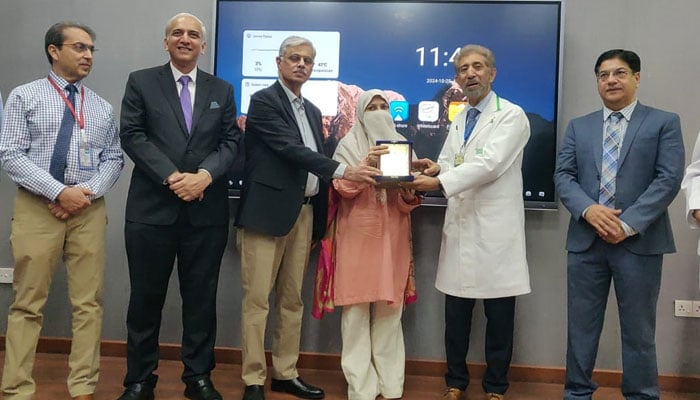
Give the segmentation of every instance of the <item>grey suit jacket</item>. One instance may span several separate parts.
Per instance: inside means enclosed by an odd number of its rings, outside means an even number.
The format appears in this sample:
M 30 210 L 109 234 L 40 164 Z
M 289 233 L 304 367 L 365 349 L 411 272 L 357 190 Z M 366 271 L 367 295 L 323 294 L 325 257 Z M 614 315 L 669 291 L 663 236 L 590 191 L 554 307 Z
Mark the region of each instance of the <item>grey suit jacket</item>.
M 643 105 L 638 103 L 629 121 L 620 152 L 616 182 L 615 208 L 623 210 L 619 218 L 639 233 L 620 243 L 635 254 L 651 255 L 675 252 L 675 246 L 667 209 L 679 190 L 684 168 L 684 150 L 679 115 Z M 598 201 L 601 171 L 603 132 L 603 114 L 600 110 L 571 121 L 559 151 L 554 177 L 556 188 L 562 202 L 571 214 L 566 247 L 570 252 L 584 252 L 591 246 L 596 236 L 595 229 L 581 216 L 584 210 Z
M 232 85 L 197 68 L 196 87 L 191 133 L 188 135 L 170 63 L 164 65 L 130 73 L 122 103 L 120 138 L 123 149 L 134 162 L 126 209 L 126 220 L 153 225 L 169 225 L 175 223 L 181 211 L 187 212 L 191 225 L 200 226 L 228 224 L 228 191 L 227 172 L 237 152 L 240 133 L 236 121 L 236 110 Z M 199 168 L 206 169 L 212 176 L 214 182 L 205 190 L 203 201 L 182 202 L 163 182 L 174 171 L 197 172 Z

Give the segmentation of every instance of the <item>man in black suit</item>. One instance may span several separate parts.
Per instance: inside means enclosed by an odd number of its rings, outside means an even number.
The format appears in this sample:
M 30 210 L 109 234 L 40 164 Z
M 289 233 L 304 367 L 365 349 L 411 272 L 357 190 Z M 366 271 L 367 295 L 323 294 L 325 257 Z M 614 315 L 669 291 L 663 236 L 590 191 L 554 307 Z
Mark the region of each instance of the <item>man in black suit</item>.
M 177 256 L 183 321 L 182 356 L 184 367 L 182 378 L 186 385 L 185 396 L 190 399 L 222 399 L 210 380 L 210 372 L 214 367 L 214 350 L 216 327 L 216 296 L 220 263 L 227 242 L 228 230 L 227 171 L 236 155 L 240 133 L 236 123 L 236 108 L 231 85 L 197 68 L 197 59 L 206 50 L 205 29 L 198 17 L 184 13 L 173 17 L 166 25 L 164 46 L 171 60 L 165 65 L 134 72 L 129 77 L 122 103 L 120 136 L 124 150 L 135 163 L 126 206 L 125 240 L 129 267 L 131 290 L 127 319 L 127 372 L 124 382 L 126 389 L 119 400 L 139 400 L 152 399 L 157 377 L 153 372 L 158 365 L 158 341 L 162 310 L 174 261 Z
M 289 393 L 302 398 L 316 399 L 324 397 L 324 391 L 304 382 L 298 377 L 296 363 L 298 358 L 303 307 L 301 296 L 301 288 L 312 240 L 321 238 L 325 230 L 329 180 L 342 178 L 374 184 L 373 176 L 381 172 L 373 167 L 349 167 L 323 155 L 321 111 L 301 95 L 301 87 L 308 80 L 312 70 L 316 53 L 312 43 L 304 38 L 293 36 L 283 40 L 277 59 L 279 80 L 271 86 L 252 94 L 246 124 L 246 160 L 241 202 L 238 211 L 237 224 L 239 228 L 237 240 L 241 256 L 243 294 L 242 309 L 242 378 L 245 384 L 244 400 L 264 400 L 263 388 L 266 377 L 264 338 L 268 309 L 268 298 L 271 291 L 276 294 L 275 306 L 278 316 L 272 347 L 272 390 Z

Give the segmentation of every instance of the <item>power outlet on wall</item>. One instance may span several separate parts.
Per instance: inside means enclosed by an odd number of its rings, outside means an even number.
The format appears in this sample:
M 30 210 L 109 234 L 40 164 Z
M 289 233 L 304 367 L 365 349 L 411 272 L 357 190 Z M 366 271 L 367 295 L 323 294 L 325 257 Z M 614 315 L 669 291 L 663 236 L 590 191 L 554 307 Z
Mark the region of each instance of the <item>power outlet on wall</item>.
M 4 267 L 0 267 L 0 283 L 12 283 L 13 281 L 13 275 L 14 269 L 12 268 Z
M 700 318 L 700 301 L 693 301 L 692 304 L 692 316 L 698 318 Z
M 689 300 L 675 300 L 674 303 L 675 311 L 674 315 L 677 317 L 692 317 L 693 309 L 693 301 Z

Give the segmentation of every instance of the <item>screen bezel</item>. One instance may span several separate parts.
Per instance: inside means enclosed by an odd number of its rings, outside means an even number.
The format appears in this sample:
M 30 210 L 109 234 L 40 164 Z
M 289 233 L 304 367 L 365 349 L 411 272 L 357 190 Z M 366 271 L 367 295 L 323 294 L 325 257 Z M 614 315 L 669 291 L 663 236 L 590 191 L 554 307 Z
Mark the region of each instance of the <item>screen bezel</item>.
M 558 148 L 559 132 L 561 125 L 559 121 L 562 97 L 561 93 L 563 72 L 563 44 L 564 22 L 565 0 L 503 0 L 480 1 L 464 0 L 445 0 L 441 1 L 419 0 L 408 3 L 457 3 L 490 4 L 494 3 L 501 4 L 534 4 L 551 3 L 558 6 L 557 56 L 556 61 L 555 107 L 552 122 L 555 127 L 554 143 L 555 153 Z M 214 27 L 210 47 L 211 62 L 214 68 L 214 72 L 216 75 L 217 63 L 216 51 L 219 31 L 218 26 L 219 3 L 233 2 L 256 3 L 252 0 L 214 0 L 213 15 L 212 19 Z M 559 199 L 555 189 L 553 200 L 542 201 L 523 199 L 525 208 L 529 210 L 556 210 L 559 206 Z M 431 192 L 424 198 L 423 205 L 432 206 L 447 206 L 447 200 L 440 192 Z M 307 3 L 316 1 L 282 0 L 265 0 L 264 2 L 294 3 L 296 2 Z M 358 3 L 357 1 L 347 0 L 321 0 L 325 3 Z M 391 1 L 365 0 L 360 3 L 405 3 L 407 2 Z M 229 189 L 229 197 L 235 198 L 240 197 L 240 189 Z

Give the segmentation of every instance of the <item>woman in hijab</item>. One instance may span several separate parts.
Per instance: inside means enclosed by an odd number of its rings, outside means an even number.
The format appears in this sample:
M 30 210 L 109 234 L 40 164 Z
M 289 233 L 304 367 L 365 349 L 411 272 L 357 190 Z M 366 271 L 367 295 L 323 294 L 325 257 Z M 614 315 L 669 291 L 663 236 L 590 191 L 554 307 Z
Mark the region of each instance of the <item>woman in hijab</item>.
M 340 197 L 336 221 L 336 236 L 334 304 L 343 307 L 341 322 L 342 346 L 341 365 L 348 383 L 348 400 L 373 400 L 380 394 L 387 399 L 400 398 L 403 392 L 405 356 L 401 319 L 405 293 L 409 279 L 409 269 L 412 263 L 410 212 L 422 202 L 412 190 L 395 187 L 385 187 L 334 179 L 334 186 Z M 375 146 L 376 140 L 406 140 L 396 130 L 389 110 L 388 99 L 382 90 L 369 90 L 359 96 L 354 125 L 338 145 L 333 158 L 352 167 L 362 164 L 376 166 L 378 155 L 386 153 L 386 146 Z

